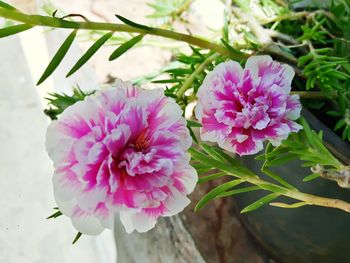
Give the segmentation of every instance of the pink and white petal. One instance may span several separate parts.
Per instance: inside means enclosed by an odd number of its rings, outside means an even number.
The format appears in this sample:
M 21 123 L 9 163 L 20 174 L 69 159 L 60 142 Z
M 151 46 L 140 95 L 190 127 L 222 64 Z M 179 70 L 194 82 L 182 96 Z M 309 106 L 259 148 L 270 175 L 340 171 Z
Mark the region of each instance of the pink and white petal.
M 63 171 L 58 171 L 56 170 L 53 176 L 52 181 L 53 179 L 54 192 L 55 196 L 60 199 L 64 200 L 68 200 L 72 198 L 78 193 L 80 192 L 84 185 L 83 185 L 74 172 L 68 168 Z
M 287 118 L 291 120 L 295 120 L 299 118 L 300 116 L 301 111 L 302 107 L 300 101 L 299 95 L 292 95 L 287 97 L 286 110 L 287 114 Z
M 217 97 L 214 93 L 218 92 L 223 95 L 231 97 L 227 94 L 232 94 L 232 87 L 238 85 L 241 81 L 243 74 L 243 70 L 239 63 L 233 61 L 229 61 L 220 64 L 214 68 L 214 70 L 208 73 L 205 78 L 197 93 L 197 97 L 199 98 L 199 102 L 205 109 L 209 109 L 216 108 Z
M 120 214 L 120 219 L 127 233 L 131 233 L 135 230 L 138 232 L 146 232 L 153 228 L 155 228 L 154 227 L 156 223 L 156 218 L 141 212 L 127 211 L 122 211 L 118 214 Z
M 86 190 L 77 195 L 77 201 L 79 205 L 80 208 L 87 212 L 91 212 L 95 211 L 98 205 L 106 199 L 107 194 L 107 190 L 108 189 L 104 188 L 95 187 L 95 188 L 88 190 Z
M 194 189 L 198 181 L 198 176 L 197 172 L 192 166 L 188 165 L 180 167 L 175 166 L 177 167 L 174 168 L 175 173 L 173 175 L 174 179 L 175 177 L 174 187 L 179 191 L 183 193 L 184 194 L 190 194 Z
M 115 212 L 108 208 L 105 203 L 100 203 L 97 207 L 94 214 L 100 220 L 101 224 L 104 228 L 113 229 L 114 227 Z
M 233 140 L 232 143 L 235 144 L 235 150 L 237 154 L 241 156 L 246 155 L 252 155 L 257 153 L 263 149 L 263 145 L 262 141 L 258 140 L 254 140 L 250 134 L 247 139 L 241 142 L 240 142 Z
M 260 85 L 262 85 L 266 87 L 270 87 L 271 85 L 276 84 L 282 88 L 285 93 L 289 93 L 291 88 L 291 83 L 295 73 L 292 67 L 286 64 L 281 64 L 277 62 L 273 61 L 271 57 L 267 55 L 260 56 L 251 56 L 247 61 L 245 65 L 245 70 L 250 70 L 253 80 L 260 81 Z
M 77 204 L 76 200 L 72 198 L 73 199 L 61 199 L 60 196 L 55 193 L 55 190 L 54 193 L 55 200 L 60 212 L 61 212 L 65 215 L 69 217 L 71 217 L 73 213 L 74 209 L 77 205 Z
M 303 129 L 303 126 L 293 121 L 288 121 L 287 123 L 290 128 L 291 132 L 297 132 Z
M 186 195 L 178 191 L 176 188 L 173 187 L 169 189 L 171 191 L 168 197 L 164 202 L 163 200 L 163 204 L 166 208 L 167 209 L 163 216 L 172 216 L 177 214 L 182 211 L 183 211 L 184 208 L 190 204 L 190 200 L 186 197 Z
M 273 61 L 270 55 L 260 55 L 258 56 L 252 56 L 248 58 L 245 64 L 245 71 L 249 71 L 251 76 L 254 81 L 255 79 L 255 85 L 258 84 L 259 77 L 260 77 L 265 73 L 261 70 L 268 68 L 271 64 Z
M 67 135 L 66 135 L 60 131 L 60 123 L 57 121 L 53 121 L 48 127 L 46 134 L 46 149 L 50 158 L 51 158 L 56 168 L 63 165 L 63 164 L 68 163 L 71 161 L 69 157 L 69 153 L 74 142 L 73 138 Z
M 104 228 L 101 224 L 100 220 L 92 214 L 86 212 L 77 206 L 74 209 L 71 219 L 73 225 L 77 230 L 83 234 L 92 235 L 97 235 L 101 233 L 104 229 Z
M 117 156 L 125 146 L 130 138 L 131 136 L 131 131 L 129 126 L 124 124 L 119 124 L 116 128 L 112 130 L 110 134 L 105 137 L 104 142 L 104 143 L 111 154 Z
M 240 82 L 243 76 L 243 70 L 241 66 L 238 62 L 234 61 L 231 61 L 233 60 L 221 63 L 214 68 L 214 70 L 208 73 L 203 82 L 204 85 L 208 85 L 208 87 L 211 87 L 216 78 L 221 78 L 222 80 L 229 81 L 236 84 Z M 204 91 L 205 90 L 201 91 L 200 95 L 204 95 Z M 200 88 L 198 92 L 199 92 L 201 88 Z
M 225 124 L 221 123 L 218 122 L 214 116 L 205 115 L 202 120 L 202 126 L 200 129 L 200 137 L 202 141 L 206 141 L 215 142 L 219 141 L 224 137 L 231 132 L 231 128 Z

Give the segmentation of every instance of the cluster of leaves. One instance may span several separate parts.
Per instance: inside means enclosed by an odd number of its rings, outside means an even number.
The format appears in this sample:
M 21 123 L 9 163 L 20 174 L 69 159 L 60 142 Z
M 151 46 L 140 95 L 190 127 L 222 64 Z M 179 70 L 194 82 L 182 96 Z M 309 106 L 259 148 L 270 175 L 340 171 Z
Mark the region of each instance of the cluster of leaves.
M 298 60 L 298 68 L 302 70 L 303 77 L 296 78 L 295 83 L 299 90 L 314 91 L 322 91 L 328 98 L 328 100 L 322 99 L 305 100 L 304 106 L 321 110 L 322 112 L 326 112 L 333 117 L 329 124 L 334 125 L 334 130 L 338 132 L 344 140 L 350 141 L 350 121 L 349 117 L 350 107 L 350 62 L 349 58 L 350 50 L 350 2 L 346 0 L 334 0 L 322 5 L 322 9 L 319 5 L 311 5 L 306 8 L 305 15 L 292 21 L 288 19 L 276 22 L 278 24 L 274 29 L 299 41 L 301 45 L 291 48 L 285 47 L 286 51 L 296 56 Z M 269 27 L 273 27 L 277 24 L 273 24 Z M 302 79 L 306 77 L 306 82 Z
M 266 174 L 271 176 L 278 180 L 281 179 L 277 176 L 274 176 L 272 172 L 268 168 L 281 165 L 293 160 L 303 160 L 302 167 L 307 167 L 314 168 L 321 165 L 324 169 L 329 171 L 334 170 L 338 170 L 342 168 L 342 165 L 339 160 L 332 155 L 323 143 L 322 134 L 322 130 L 318 133 L 311 129 L 307 122 L 302 118 L 300 122 L 303 126 L 303 130 L 298 133 L 293 133 L 285 140 L 284 140 L 280 146 L 274 148 L 271 144 L 268 144 L 265 150 L 265 153 L 255 158 L 259 160 L 264 160 L 262 171 Z M 312 173 L 304 178 L 303 181 L 309 181 L 320 176 L 320 173 Z M 285 182 L 280 181 L 282 185 L 286 185 Z
M 47 97 L 48 103 L 49 108 L 44 110 L 44 113 L 52 120 L 54 120 L 68 107 L 79 101 L 84 100 L 85 97 L 94 93 L 95 91 L 90 92 L 86 92 L 82 91 L 79 87 L 75 87 L 74 86 L 72 95 L 70 95 L 63 93 L 62 94 L 58 93 L 51 93 L 47 94 L 51 97 Z
M 309 19 L 308 23 L 302 27 L 303 33 L 299 40 L 307 42 L 311 48 L 310 53 L 300 57 L 298 61 L 298 66 L 303 68 L 303 74 L 307 77 L 306 90 L 314 89 L 316 88 L 328 94 L 330 98 L 335 95 L 338 99 L 335 107 L 328 111 L 330 115 L 338 119 L 334 128 L 336 130 L 342 130 L 342 136 L 344 140 L 350 140 L 350 121 L 349 117 L 350 105 L 350 63 L 349 59 L 350 43 L 349 25 L 350 19 L 350 2 L 346 1 L 334 1 L 330 9 L 330 13 L 316 15 Z
M 182 17 L 183 13 L 187 11 L 193 1 L 194 0 L 156 0 L 152 3 L 148 3 L 149 6 L 153 9 L 153 13 L 152 14 L 147 16 L 149 18 L 160 19 L 164 20 L 162 21 L 164 26 L 171 26 L 173 22 L 177 20 L 184 21 Z
M 197 170 L 199 174 L 199 184 L 220 178 L 227 175 L 230 179 L 226 182 L 215 187 L 202 197 L 195 207 L 195 211 L 199 210 L 203 207 L 210 201 L 219 198 L 226 197 L 258 190 L 263 190 L 271 192 L 271 193 L 261 198 L 255 202 L 242 209 L 241 213 L 251 212 L 267 204 L 284 193 L 287 189 L 271 183 L 261 181 L 261 183 L 248 185 L 243 183 L 248 182 L 247 178 L 251 177 L 252 178 L 256 176 L 254 173 L 244 166 L 239 163 L 236 159 L 217 147 L 202 143 L 199 144 L 200 150 L 193 148 L 189 149 L 193 160 L 193 165 Z
M 194 96 L 197 92 L 200 86 L 208 71 L 212 70 L 217 64 L 223 61 L 223 57 L 219 57 L 216 59 L 207 63 L 208 58 L 214 53 L 201 50 L 201 49 L 190 46 L 192 51 L 190 54 L 180 53 L 176 54 L 175 61 L 171 62 L 171 66 L 168 66 L 161 72 L 167 74 L 168 77 L 161 79 L 153 80 L 149 75 L 148 81 L 158 84 L 165 84 L 165 95 L 177 99 L 179 103 L 185 106 L 195 98 Z M 185 85 L 189 85 L 192 91 L 192 95 L 187 95 L 180 98 L 177 97 L 177 92 Z M 196 69 L 205 62 L 205 69 L 197 73 Z M 151 76 L 155 78 L 159 76 L 155 74 Z

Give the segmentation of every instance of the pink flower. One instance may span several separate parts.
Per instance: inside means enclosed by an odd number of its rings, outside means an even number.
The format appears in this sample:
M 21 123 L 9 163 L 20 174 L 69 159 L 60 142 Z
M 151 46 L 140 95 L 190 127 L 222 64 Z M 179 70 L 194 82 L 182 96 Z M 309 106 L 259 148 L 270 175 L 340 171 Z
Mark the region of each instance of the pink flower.
M 214 70 L 207 75 L 197 94 L 198 98 L 198 104 L 196 108 L 196 116 L 202 124 L 201 139 L 205 141 L 217 142 L 222 148 L 240 155 L 254 154 L 263 149 L 263 143 L 266 139 L 276 146 L 283 140 L 287 138 L 290 132 L 298 132 L 302 127 L 292 120 L 299 119 L 301 108 L 298 95 L 290 95 L 292 80 L 295 74 L 291 66 L 274 62 L 270 56 L 252 56 L 247 60 L 244 70 L 238 62 L 231 61 L 219 64 Z
M 154 227 L 158 217 L 175 215 L 184 209 L 190 202 L 186 195 L 192 192 L 197 181 L 197 174 L 194 168 L 189 165 L 189 157 L 186 152 L 192 143 L 180 108 L 173 99 L 165 97 L 162 90 L 145 90 L 120 81 L 115 88 L 97 92 L 65 110 L 57 121 L 52 122 L 47 131 L 47 151 L 54 164 L 55 170 L 53 181 L 55 198 L 61 212 L 70 217 L 75 228 L 85 234 L 97 235 L 105 228 L 113 228 L 115 214 L 119 213 L 120 219 L 128 233 L 133 231 L 144 232 Z

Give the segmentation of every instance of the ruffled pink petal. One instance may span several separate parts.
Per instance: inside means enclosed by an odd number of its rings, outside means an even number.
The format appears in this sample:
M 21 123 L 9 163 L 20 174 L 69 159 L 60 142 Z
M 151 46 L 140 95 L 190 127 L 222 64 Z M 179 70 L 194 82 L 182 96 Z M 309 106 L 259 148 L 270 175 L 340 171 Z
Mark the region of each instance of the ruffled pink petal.
M 190 159 L 186 153 L 192 142 L 181 109 L 174 100 L 164 96 L 163 90 L 144 90 L 136 87 L 131 84 L 117 81 L 117 88 L 99 91 L 92 95 L 68 108 L 59 119 L 51 124 L 47 132 L 47 148 L 55 166 L 54 185 L 55 198 L 61 212 L 72 218 L 73 226 L 82 233 L 94 235 L 99 233 L 105 228 L 113 228 L 113 224 L 116 213 L 120 213 L 120 217 L 128 232 L 135 231 L 144 232 L 154 227 L 158 217 L 179 213 L 189 202 L 186 196 L 192 191 L 197 181 L 196 171 L 189 165 Z
M 263 142 L 267 140 L 274 145 L 280 144 L 282 140 L 287 139 L 289 132 L 297 132 L 301 127 L 294 122 L 300 115 L 301 105 L 298 97 L 289 95 L 294 72 L 290 66 L 273 61 L 270 56 L 252 56 L 247 60 L 244 71 L 235 63 L 228 62 L 222 63 L 207 75 L 197 93 L 198 103 L 195 112 L 198 119 L 201 123 L 200 136 L 203 141 L 217 142 L 221 148 L 242 155 L 254 154 L 263 149 Z

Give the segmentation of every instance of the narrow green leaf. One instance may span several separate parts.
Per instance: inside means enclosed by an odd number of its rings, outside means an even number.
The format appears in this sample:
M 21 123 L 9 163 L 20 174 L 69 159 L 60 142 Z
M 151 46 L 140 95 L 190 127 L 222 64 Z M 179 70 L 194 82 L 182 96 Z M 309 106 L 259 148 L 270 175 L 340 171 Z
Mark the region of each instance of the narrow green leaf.
M 261 188 L 257 186 L 249 186 L 251 187 L 246 187 L 238 189 L 230 190 L 220 194 L 215 198 L 218 198 L 225 197 L 234 195 L 242 193 L 254 191 L 262 189 Z
M 294 154 L 288 154 L 283 156 L 272 160 L 268 160 L 266 164 L 267 167 L 277 166 L 283 164 L 292 160 L 296 159 L 298 156 Z
M 187 127 L 189 131 L 190 135 L 196 144 L 198 144 L 199 143 L 197 138 L 196 137 L 196 136 L 191 127 Z
M 71 76 L 73 74 L 83 66 L 98 50 L 101 46 L 102 47 L 105 42 L 110 38 L 111 38 L 114 32 L 110 32 L 104 35 L 95 42 L 83 55 L 72 68 L 66 76 L 67 77 Z
M 255 157 L 254 159 L 257 160 L 265 160 L 265 153 L 263 154 L 261 154 Z
M 195 121 L 191 120 L 187 120 L 187 127 L 201 127 L 203 126 L 199 123 Z
M 336 124 L 334 128 L 335 132 L 336 131 L 340 129 L 344 126 L 346 125 L 346 123 L 345 119 L 340 119 Z
M 223 39 L 221 39 L 221 41 L 224 45 L 233 55 L 238 57 L 240 58 L 244 58 L 244 53 L 234 48 Z
M 188 150 L 188 151 L 193 159 L 205 164 L 211 165 L 211 166 L 216 168 L 230 175 L 238 177 L 250 176 L 251 174 L 248 173 L 244 171 L 244 172 L 236 167 L 232 166 L 231 164 L 227 164 L 216 160 L 197 150 L 192 147 Z
M 164 79 L 162 80 L 155 80 L 150 83 L 154 83 L 161 84 L 172 83 L 178 83 L 183 81 L 183 79 Z
M 27 30 L 32 28 L 33 26 L 25 24 L 18 24 L 20 25 L 16 25 L 7 27 L 0 29 L 0 38 L 2 38 L 19 33 Z
M 297 189 L 282 178 L 277 174 L 272 171 L 267 169 L 263 166 L 261 170 L 264 173 L 281 184 L 282 185 L 290 189 L 296 190 Z
M 62 212 L 58 211 L 48 217 L 46 219 L 56 218 L 62 215 Z
M 313 180 L 319 177 L 320 177 L 320 175 L 316 173 L 313 173 L 303 178 L 303 181 L 306 182 Z
M 198 180 L 198 184 L 199 184 L 209 181 L 214 180 L 223 176 L 226 176 L 227 174 L 222 172 L 218 172 L 218 173 L 211 174 L 206 176 L 200 177 Z
M 244 181 L 240 179 L 236 179 L 231 181 L 230 181 L 216 187 L 210 191 L 199 201 L 194 209 L 194 211 L 198 211 L 200 209 L 207 203 L 211 200 L 213 199 L 220 194 L 226 191 L 243 182 Z
M 134 37 L 128 41 L 122 44 L 113 52 L 109 58 L 109 61 L 112 61 L 119 57 L 131 48 L 140 41 L 143 37 L 143 35 L 141 34 Z
M 307 205 L 309 205 L 305 202 L 299 202 L 292 204 L 288 204 L 280 202 L 272 202 L 274 203 L 270 203 L 269 205 L 282 208 L 287 208 L 289 209 L 301 207 Z
M 16 8 L 9 4 L 2 1 L 0 1 L 0 7 L 10 10 L 16 10 Z
M 79 240 L 82 235 L 82 233 L 80 232 L 78 232 L 72 243 L 73 244 L 74 244 Z
M 150 27 L 140 24 L 134 22 L 128 19 L 116 14 L 115 16 L 125 24 L 126 24 L 133 27 L 141 29 L 148 31 L 153 31 L 154 29 Z
M 77 30 L 74 30 L 66 39 L 56 53 L 52 59 L 41 77 L 38 82 L 37 85 L 39 85 L 49 77 L 55 70 L 59 65 L 68 51 L 74 40 L 76 36 L 77 32 Z
M 210 156 L 215 159 L 219 161 L 225 161 L 225 159 L 217 152 L 213 150 L 214 146 L 210 146 L 206 144 L 202 143 L 201 145 L 200 143 L 201 148 Z
M 249 205 L 242 210 L 241 213 L 245 213 L 250 212 L 259 208 L 270 202 L 278 197 L 280 195 L 277 193 L 272 193 L 266 196 L 261 198 L 255 202 Z

